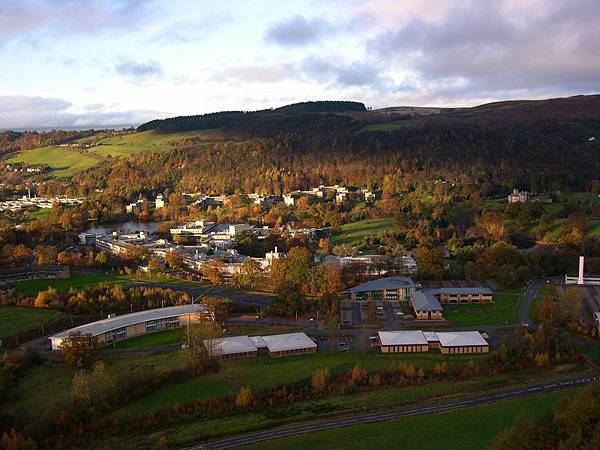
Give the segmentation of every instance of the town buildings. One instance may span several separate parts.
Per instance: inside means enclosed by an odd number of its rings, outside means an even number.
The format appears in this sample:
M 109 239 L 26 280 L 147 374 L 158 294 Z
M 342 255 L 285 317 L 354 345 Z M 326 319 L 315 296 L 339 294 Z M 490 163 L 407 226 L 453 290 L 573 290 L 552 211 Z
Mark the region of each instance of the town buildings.
M 408 301 L 416 289 L 416 285 L 409 277 L 390 277 L 382 278 L 367 282 L 346 290 L 342 293 L 349 295 L 350 299 L 356 301 L 378 301 L 382 300 L 397 301 Z
M 82 335 L 91 335 L 97 338 L 100 344 L 106 344 L 154 332 L 183 327 L 190 323 L 200 320 L 207 314 L 204 306 L 200 304 L 191 304 L 189 305 L 175 306 L 142 311 L 118 316 L 113 315 L 108 318 L 73 328 L 54 335 L 49 338 L 53 350 L 58 350 L 63 340 L 73 333 L 78 333 Z
M 508 195 L 507 199 L 509 204 L 514 203 L 529 203 L 531 199 L 531 196 L 529 192 L 525 191 L 520 191 L 517 189 L 513 189 L 512 193 Z

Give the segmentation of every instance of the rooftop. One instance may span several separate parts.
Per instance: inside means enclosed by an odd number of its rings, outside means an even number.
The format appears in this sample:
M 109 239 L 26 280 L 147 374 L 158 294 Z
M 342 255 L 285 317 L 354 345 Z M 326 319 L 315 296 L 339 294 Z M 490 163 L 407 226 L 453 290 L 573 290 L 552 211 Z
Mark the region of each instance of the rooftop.
M 262 336 L 262 339 L 265 343 L 269 351 L 270 352 L 274 352 L 294 350 L 306 348 L 314 348 L 318 345 L 303 332 L 294 333 Z
M 231 337 L 228 337 L 217 339 L 204 340 L 205 347 L 211 345 L 213 348 L 214 354 L 221 355 L 227 355 L 239 353 L 257 352 L 257 347 L 248 336 L 235 336 Z
M 134 324 L 148 321 L 189 314 L 201 313 L 205 311 L 205 307 L 200 304 L 189 304 L 187 305 L 175 306 L 155 309 L 142 311 L 109 318 L 83 325 L 67 330 L 49 337 L 52 338 L 65 338 L 72 332 L 78 332 L 84 335 L 89 334 L 96 336 L 109 331 Z
M 488 342 L 483 337 L 479 331 L 455 331 L 453 332 L 436 332 L 436 335 L 442 347 L 474 346 L 487 346 Z
M 431 290 L 427 290 L 423 291 L 418 291 L 411 294 L 411 301 L 413 308 L 417 311 L 442 311 L 443 309 L 440 303 Z
M 386 277 L 364 283 L 344 291 L 344 293 L 362 292 L 379 291 L 390 289 L 406 288 L 415 287 L 415 285 L 411 278 L 396 276 L 394 277 Z
M 467 287 L 463 288 L 459 287 L 443 287 L 439 288 L 431 289 L 434 295 L 444 294 L 455 295 L 470 295 L 468 294 L 477 295 L 481 294 L 484 295 L 491 295 L 494 293 L 491 289 L 484 287 Z
M 424 334 L 421 330 L 412 330 L 408 331 L 379 331 L 378 334 L 382 346 L 407 345 L 426 345 L 428 342 Z

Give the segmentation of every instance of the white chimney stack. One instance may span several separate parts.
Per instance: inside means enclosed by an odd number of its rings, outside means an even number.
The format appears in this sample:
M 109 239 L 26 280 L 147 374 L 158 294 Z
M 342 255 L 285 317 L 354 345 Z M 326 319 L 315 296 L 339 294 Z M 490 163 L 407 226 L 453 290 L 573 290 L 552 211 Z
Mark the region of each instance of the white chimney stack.
M 576 284 L 580 285 L 583 285 L 584 283 L 584 256 L 580 256 L 579 260 L 579 264 L 578 283 Z

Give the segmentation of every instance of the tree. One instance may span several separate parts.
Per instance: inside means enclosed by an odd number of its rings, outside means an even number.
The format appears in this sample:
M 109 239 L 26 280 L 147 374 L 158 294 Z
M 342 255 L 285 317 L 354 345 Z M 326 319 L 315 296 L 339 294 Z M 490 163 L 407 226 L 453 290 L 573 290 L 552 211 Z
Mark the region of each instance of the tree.
M 314 390 L 318 393 L 323 392 L 326 388 L 329 381 L 330 375 L 329 368 L 317 370 L 311 375 L 311 385 Z
M 245 259 L 242 263 L 239 274 L 239 281 L 242 286 L 247 287 L 252 289 L 255 288 L 257 282 L 260 278 L 262 274 L 262 270 L 261 266 L 259 262 L 253 259 Z
M 367 375 L 368 375 L 366 370 L 356 365 L 353 369 L 351 373 L 351 379 L 354 384 L 358 386 L 364 383 L 367 379 Z
M 178 251 L 173 251 L 168 253 L 165 259 L 167 264 L 170 268 L 175 269 L 180 268 L 183 264 L 183 255 Z
M 286 282 L 282 282 L 276 286 L 275 291 L 276 297 L 269 300 L 268 308 L 271 313 L 291 317 L 297 312 L 304 312 L 306 305 L 304 294 L 300 291 L 299 286 L 291 284 Z
M 97 338 L 90 334 L 83 335 L 78 332 L 71 332 L 68 336 L 62 340 L 59 349 L 62 355 L 68 363 L 77 367 L 82 368 L 91 365 L 97 358 L 99 344 Z
M 56 263 L 57 256 L 57 252 L 55 248 L 49 246 L 37 245 L 34 251 L 36 257 L 35 261 L 37 265 L 48 265 Z
M 74 374 L 71 391 L 74 400 L 85 409 L 102 410 L 111 402 L 117 389 L 116 381 L 113 375 L 106 369 L 103 360 L 95 362 L 91 371 L 80 370 Z
M 16 386 L 17 382 L 17 366 L 14 364 L 4 359 L 0 359 L 0 405 L 5 399 L 9 399 L 12 389 Z
M 196 374 L 201 374 L 208 370 L 216 370 L 219 366 L 219 349 L 216 340 L 223 336 L 222 324 L 207 319 L 203 316 L 197 315 L 192 319 L 188 325 L 188 343 L 187 348 L 182 349 L 182 357 L 184 366 L 191 370 Z
M 252 405 L 254 401 L 254 396 L 250 387 L 242 387 L 238 393 L 235 400 L 235 405 L 239 408 L 246 408 Z
M 229 313 L 231 302 L 230 300 L 222 297 L 212 296 L 205 298 L 203 302 L 206 307 L 208 313 L 214 321 L 221 324 L 224 323 Z
M 223 284 L 224 281 L 222 273 L 223 267 L 223 263 L 219 261 L 215 260 L 211 260 L 208 264 L 205 264 L 202 268 L 202 272 L 203 276 L 207 278 L 212 284 L 219 285 Z
M 416 249 L 413 251 L 417 265 L 417 277 L 424 279 L 441 279 L 444 273 L 445 265 L 443 251 L 437 248 L 431 249 L 421 247 Z

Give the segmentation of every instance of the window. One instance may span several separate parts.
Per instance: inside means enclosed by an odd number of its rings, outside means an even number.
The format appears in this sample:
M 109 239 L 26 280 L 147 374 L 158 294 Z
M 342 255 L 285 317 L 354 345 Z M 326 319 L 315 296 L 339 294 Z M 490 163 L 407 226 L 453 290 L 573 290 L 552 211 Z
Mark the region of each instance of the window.
M 385 296 L 386 300 L 397 300 L 398 296 L 398 291 L 394 289 L 392 290 L 386 290 L 385 292 Z
M 145 324 L 146 328 L 146 332 L 149 332 L 156 331 L 157 327 L 155 319 L 150 321 L 146 321 Z
M 112 342 L 118 340 L 123 339 L 127 337 L 127 329 L 126 327 L 122 327 L 114 330 L 109 331 L 105 333 L 105 338 L 106 342 Z

